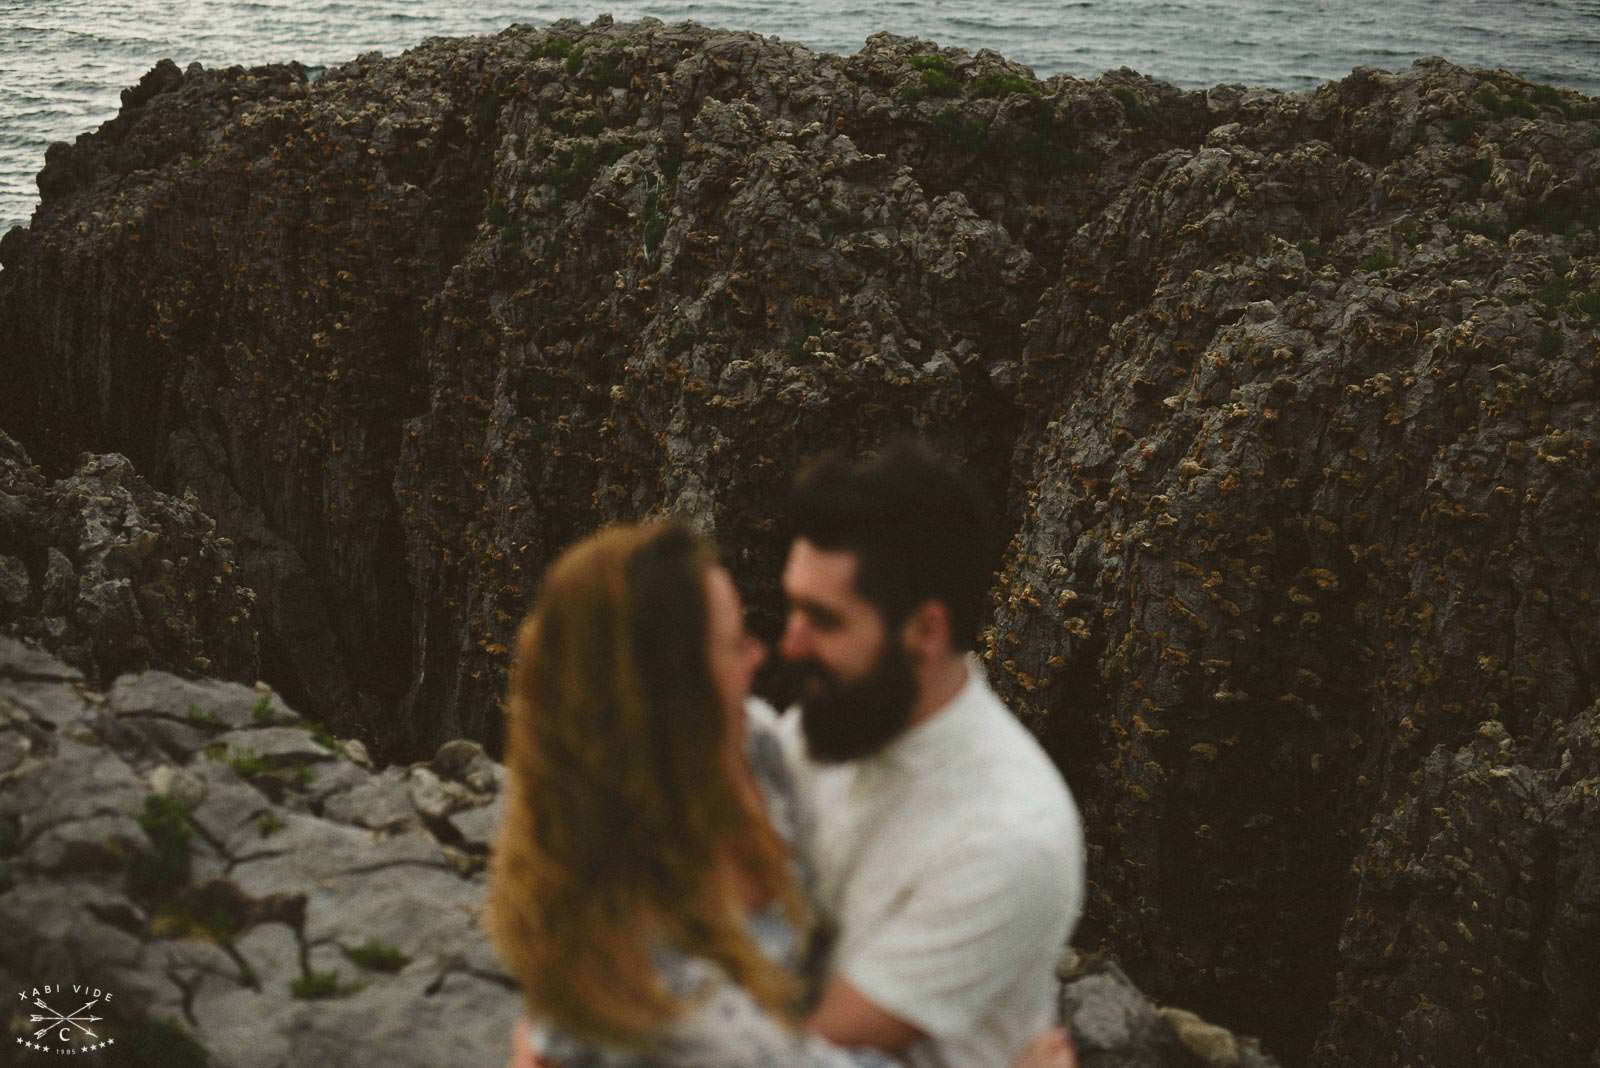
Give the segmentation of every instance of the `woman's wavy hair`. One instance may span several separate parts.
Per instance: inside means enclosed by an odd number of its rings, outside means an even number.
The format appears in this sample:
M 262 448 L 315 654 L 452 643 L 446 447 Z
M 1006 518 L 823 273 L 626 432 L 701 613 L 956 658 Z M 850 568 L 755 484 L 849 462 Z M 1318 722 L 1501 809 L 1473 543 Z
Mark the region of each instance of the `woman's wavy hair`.
M 746 926 L 741 877 L 781 901 L 797 925 L 804 926 L 804 909 L 785 861 L 784 847 L 747 789 L 738 787 L 725 757 L 729 728 L 708 667 L 706 571 L 716 563 L 713 549 L 681 521 L 608 527 L 567 549 L 547 570 L 535 608 L 519 632 L 506 702 L 506 806 L 491 860 L 487 914 L 490 937 L 525 993 L 529 1012 L 584 1042 L 647 1049 L 692 998 L 666 986 L 654 954 L 667 945 L 717 963 L 764 1007 L 791 1021 L 797 1009 L 797 982 L 759 951 Z

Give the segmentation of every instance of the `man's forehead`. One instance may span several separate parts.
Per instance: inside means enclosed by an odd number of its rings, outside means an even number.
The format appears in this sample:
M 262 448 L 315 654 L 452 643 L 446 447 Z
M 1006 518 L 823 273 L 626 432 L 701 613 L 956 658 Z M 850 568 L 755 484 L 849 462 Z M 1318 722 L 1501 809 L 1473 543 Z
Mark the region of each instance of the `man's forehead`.
M 851 549 L 823 549 L 803 537 L 794 540 L 791 544 L 782 580 L 786 592 L 790 594 L 803 593 L 808 597 L 850 598 L 857 595 L 856 576 L 860 557 Z

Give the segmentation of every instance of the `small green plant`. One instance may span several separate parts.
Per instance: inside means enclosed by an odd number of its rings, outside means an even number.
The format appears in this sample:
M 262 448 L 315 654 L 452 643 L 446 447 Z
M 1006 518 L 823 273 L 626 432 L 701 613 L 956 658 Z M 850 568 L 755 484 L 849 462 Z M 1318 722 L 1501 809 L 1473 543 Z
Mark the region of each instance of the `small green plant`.
M 959 108 L 952 105 L 943 108 L 935 116 L 932 124 L 939 137 L 951 147 L 975 154 L 983 149 L 987 141 L 986 128 L 982 122 L 965 116 Z
M 205 900 L 203 895 L 189 893 L 160 907 L 152 916 L 151 932 L 155 937 L 177 939 L 197 939 L 224 946 L 231 944 L 241 931 L 241 920 L 238 915 Z
M 1009 147 L 1009 155 L 1020 161 L 1068 173 L 1084 173 L 1094 170 L 1096 163 L 1094 156 L 1042 134 L 1030 131 Z
M 1366 271 L 1376 271 L 1385 270 L 1397 266 L 1397 262 L 1394 256 L 1387 252 L 1379 251 L 1364 257 L 1357 265 L 1359 270 Z
M 1419 238 L 1421 230 L 1419 224 L 1412 220 L 1403 220 L 1391 226 L 1391 233 L 1396 239 L 1409 246 L 1415 245 Z
M 1457 144 L 1466 144 L 1478 131 L 1482 124 L 1482 120 L 1478 115 L 1467 112 L 1462 112 L 1451 117 L 1446 124 L 1446 132 L 1449 139 Z
M 1299 241 L 1296 246 L 1302 253 L 1305 258 L 1308 270 L 1319 270 L 1330 262 L 1329 254 L 1320 239 L 1314 238 L 1307 238 Z
M 1540 336 L 1536 345 L 1536 354 L 1543 359 L 1549 359 L 1554 357 L 1562 351 L 1562 337 L 1561 332 L 1546 324 L 1541 330 Z
M 935 72 L 949 77 L 954 75 L 955 69 L 951 62 L 943 56 L 936 54 L 921 54 L 909 58 L 906 63 L 914 69 L 924 72 Z
M 668 216 L 660 210 L 658 192 L 652 191 L 647 198 L 642 214 L 641 231 L 641 243 L 647 262 L 654 264 L 659 258 L 660 246 L 668 224 Z
M 360 986 L 342 986 L 338 971 L 329 972 L 310 972 L 291 981 L 290 986 L 291 995 L 298 999 L 311 1000 L 328 999 L 347 995 L 356 992 Z
M 1566 305 L 1572 297 L 1573 289 L 1566 276 L 1570 268 L 1570 261 L 1564 257 L 1554 257 L 1551 264 L 1551 274 L 1535 293 L 1534 298 L 1545 315 L 1553 315 Z
M 1527 99 L 1540 107 L 1558 109 L 1566 118 L 1580 120 L 1600 118 L 1600 103 L 1591 102 L 1573 92 L 1563 90 L 1547 84 L 1534 84 L 1528 87 L 1526 94 Z
M 1532 118 L 1537 117 L 1539 110 L 1534 102 L 1519 92 L 1515 86 L 1505 86 L 1503 95 L 1494 85 L 1484 84 L 1474 94 L 1474 100 L 1495 118 L 1519 117 Z
M 302 719 L 300 726 L 302 730 L 310 734 L 310 740 L 326 750 L 338 753 L 339 749 L 339 740 L 317 719 Z
M 556 189 L 561 200 L 574 200 L 586 193 L 601 165 L 597 143 L 588 140 L 578 142 L 571 148 L 558 152 L 548 168 L 547 179 Z
M 1137 126 L 1147 125 L 1152 116 L 1149 108 L 1131 87 L 1124 85 L 1116 85 L 1110 88 L 1111 95 L 1119 101 L 1129 122 Z
M 929 97 L 952 97 L 960 95 L 960 86 L 955 74 L 955 67 L 944 57 L 934 54 L 912 56 L 907 62 L 912 69 L 919 71 L 921 76 L 916 83 L 901 91 L 899 98 L 902 103 L 910 104 Z
M 257 829 L 263 838 L 269 837 L 283 830 L 287 822 L 276 812 L 268 811 L 259 815 L 256 820 Z
M 1450 217 L 1450 224 L 1454 228 L 1496 240 L 1503 240 L 1507 233 L 1506 224 L 1490 217 L 1459 214 Z
M 623 54 L 620 46 L 613 46 L 591 57 L 585 81 L 594 89 L 604 89 L 625 86 L 628 80 L 626 73 L 621 70 L 620 63 Z
M 583 58 L 588 46 L 584 44 L 578 44 L 568 49 L 563 62 L 563 69 L 569 75 L 575 76 L 581 71 L 583 64 Z
M 977 98 L 990 98 L 1021 94 L 1036 98 L 1041 96 L 1042 92 L 1036 83 L 1017 75 L 997 72 L 991 72 L 979 76 L 972 81 L 968 90 L 971 96 Z
M 505 227 L 509 221 L 509 212 L 504 202 L 497 199 L 488 204 L 485 215 L 486 221 L 492 226 L 499 228 Z
M 1491 160 L 1483 157 L 1474 157 L 1465 163 L 1462 169 L 1467 182 L 1466 192 L 1470 196 L 1478 195 L 1485 183 L 1489 181 L 1492 175 L 1493 165 Z
M 265 759 L 251 749 L 227 749 L 222 759 L 241 778 L 249 780 L 268 771 L 270 767 Z
M 272 695 L 268 693 L 262 695 L 253 706 L 252 717 L 257 723 L 269 721 L 273 716 Z
M 806 357 L 805 344 L 813 336 L 820 337 L 827 326 L 825 320 L 816 314 L 806 315 L 791 339 L 787 350 L 792 363 L 802 362 Z
M 1554 200 L 1541 205 L 1526 216 L 1528 222 L 1540 232 L 1559 235 L 1568 233 L 1575 225 L 1580 229 L 1594 229 L 1600 220 L 1600 204 L 1588 205 L 1570 200 Z
M 189 808 L 175 798 L 152 795 L 147 796 L 137 820 L 151 845 L 135 857 L 130 867 L 131 888 L 136 896 L 151 897 L 169 894 L 188 881 L 190 862 L 189 843 L 194 833 L 189 818 Z
M 1535 84 L 1529 89 L 1528 98 L 1538 105 L 1560 108 L 1563 103 L 1562 95 L 1554 86 L 1543 84 Z
M 573 41 L 560 37 L 552 37 L 543 44 L 530 50 L 528 54 L 529 59 L 551 58 L 560 60 L 566 58 L 573 49 Z
M 494 126 L 500 112 L 506 100 L 498 94 L 492 91 L 479 98 L 475 114 L 477 129 L 480 135 L 484 133 Z
M 392 974 L 401 971 L 411 959 L 397 948 L 370 938 L 359 947 L 345 949 L 346 956 L 355 964 L 367 970 Z
M 198 705 L 191 703 L 188 708 L 188 717 L 191 722 L 205 726 L 216 728 L 225 728 L 227 725 L 220 715 L 213 710 L 205 709 Z

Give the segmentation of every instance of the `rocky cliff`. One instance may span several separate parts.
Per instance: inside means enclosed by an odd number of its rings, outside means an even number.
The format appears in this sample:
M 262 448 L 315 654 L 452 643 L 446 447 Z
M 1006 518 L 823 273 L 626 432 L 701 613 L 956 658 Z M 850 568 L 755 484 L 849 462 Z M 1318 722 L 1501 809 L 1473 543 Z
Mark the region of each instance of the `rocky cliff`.
M 387 758 L 417 759 L 458 734 L 493 744 L 506 647 L 540 568 L 564 542 L 606 520 L 664 507 L 691 516 L 720 539 L 762 625 L 774 623 L 783 485 L 803 455 L 917 430 L 973 465 L 1007 520 L 987 662 L 1006 695 L 1049 744 L 1082 802 L 1093 850 L 1086 944 L 1110 950 L 1146 989 L 1266 1038 L 1292 1064 L 1584 1064 L 1600 1040 L 1595 813 L 1598 371 L 1600 367 L 1600 102 L 1433 60 L 1396 75 L 1366 69 L 1302 95 L 1226 86 L 1186 93 L 1127 72 L 1040 81 L 1001 57 L 883 36 L 843 59 L 746 34 L 600 20 L 361 58 L 309 84 L 300 68 L 152 70 L 110 124 L 48 154 L 34 224 L 0 240 L 0 421 L 59 479 L 83 449 L 120 451 L 158 488 L 193 497 L 228 540 L 260 624 L 259 667 L 291 704 Z M 49 564 L 20 558 L 33 597 Z

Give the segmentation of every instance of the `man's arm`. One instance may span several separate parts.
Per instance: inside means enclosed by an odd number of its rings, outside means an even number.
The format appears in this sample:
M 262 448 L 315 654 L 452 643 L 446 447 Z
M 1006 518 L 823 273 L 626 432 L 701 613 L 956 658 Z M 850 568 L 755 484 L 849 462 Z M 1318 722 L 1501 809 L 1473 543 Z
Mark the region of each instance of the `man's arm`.
M 914 1025 L 879 1007 L 843 978 L 836 975 L 827 982 L 817 1007 L 807 1021 L 807 1027 L 837 1045 L 856 1047 L 871 1047 L 897 1055 L 925 1037 L 924 1032 Z
M 868 930 L 844 931 L 832 959 L 833 974 L 812 1022 L 846 1042 L 871 1042 L 875 1047 L 897 1051 L 924 1037 L 940 1040 L 967 1033 L 979 1017 L 1024 973 L 1046 982 L 1055 956 L 1071 928 L 1081 876 L 1067 844 L 1050 835 L 1008 833 L 981 838 L 963 835 L 963 848 L 944 851 L 938 863 L 906 876 L 911 887 L 893 912 L 874 921 Z

